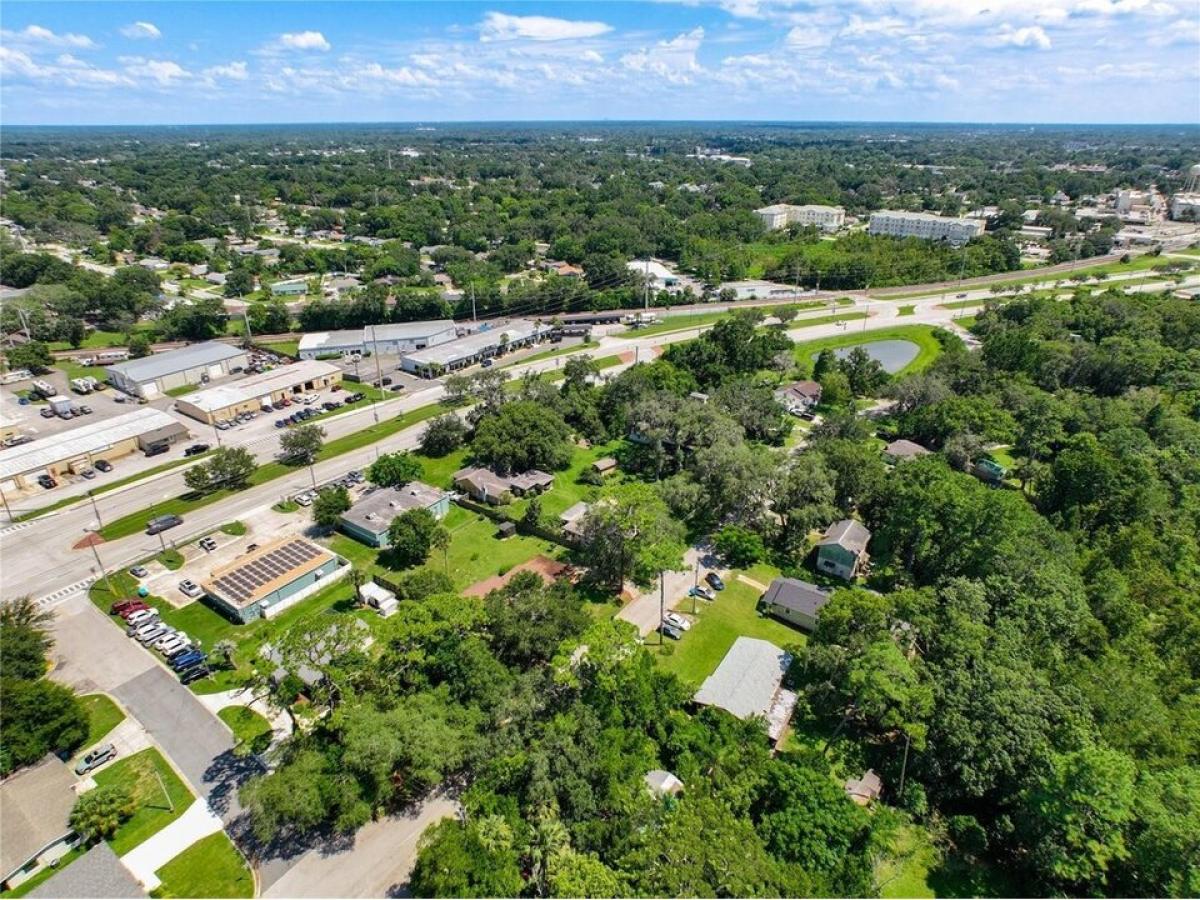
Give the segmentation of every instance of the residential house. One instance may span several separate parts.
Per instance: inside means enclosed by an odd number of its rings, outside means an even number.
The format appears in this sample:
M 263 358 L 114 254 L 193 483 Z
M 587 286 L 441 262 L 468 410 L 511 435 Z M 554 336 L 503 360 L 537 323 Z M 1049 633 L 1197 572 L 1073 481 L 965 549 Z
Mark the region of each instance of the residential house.
M 399 488 L 378 487 L 369 491 L 339 518 L 339 528 L 352 537 L 370 546 L 384 548 L 389 546 L 389 529 L 393 519 L 413 509 L 426 509 L 437 519 L 442 519 L 449 510 L 450 494 L 415 480 Z
M 582 501 L 573 505 L 559 515 L 559 521 L 561 529 L 566 536 L 573 542 L 579 541 L 583 535 L 583 523 L 590 507 L 588 503 Z
M 800 416 L 809 412 L 821 402 L 822 388 L 818 382 L 811 380 L 801 380 L 778 389 L 773 393 L 777 401 L 792 415 Z
M 915 442 L 905 439 L 898 439 L 888 444 L 883 451 L 885 459 L 892 464 L 930 454 L 930 450 Z
M 553 485 L 553 475 L 537 470 L 530 470 L 515 476 L 502 476 L 487 468 L 481 467 L 467 467 L 455 473 L 452 477 L 455 487 L 465 492 L 474 500 L 491 504 L 499 504 L 509 501 L 504 497 L 521 496 L 541 493 Z
M 817 545 L 817 567 L 820 571 L 829 573 L 846 580 L 851 580 L 858 574 L 869 558 L 866 550 L 871 534 L 867 528 L 857 521 L 850 519 L 844 519 L 829 526 L 821 540 Z
M 779 577 L 774 579 L 762 597 L 761 604 L 765 612 L 808 631 L 816 630 L 821 609 L 830 601 L 832 591 L 795 578 Z
M 398 609 L 398 602 L 394 593 L 371 581 L 361 585 L 358 590 L 359 598 L 368 605 L 377 610 L 383 618 L 390 617 Z
M 129 868 L 121 861 L 106 842 L 102 841 L 95 845 L 82 856 L 63 868 L 24 896 L 36 900 L 54 900 L 58 898 L 74 898 L 80 900 L 87 898 L 104 898 L 110 900 L 121 898 L 144 898 L 149 896 Z
M 717 668 L 703 683 L 692 699 L 695 704 L 719 707 L 742 720 L 759 719 L 763 721 L 772 744 L 779 742 L 798 700 L 797 694 L 782 687 L 782 681 L 792 661 L 792 656 L 768 641 L 742 636 L 738 637 Z
M 78 837 L 69 825 L 69 816 L 76 800 L 73 790 L 74 776 L 68 766 L 55 756 L 49 755 L 38 764 L 19 771 L 0 784 L 0 887 L 7 891 L 16 887 L 56 862 L 78 843 Z

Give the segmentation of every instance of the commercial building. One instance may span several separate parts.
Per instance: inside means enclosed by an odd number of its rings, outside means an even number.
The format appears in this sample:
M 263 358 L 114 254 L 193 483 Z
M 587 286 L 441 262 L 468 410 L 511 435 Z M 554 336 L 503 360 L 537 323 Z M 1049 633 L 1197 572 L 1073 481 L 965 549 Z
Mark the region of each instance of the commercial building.
M 401 368 L 405 371 L 424 377 L 433 377 L 460 369 L 499 355 L 508 350 L 530 345 L 550 336 L 554 329 L 550 324 L 517 319 L 492 326 L 478 332 L 435 346 L 406 353 L 401 357 Z
M 447 319 L 415 322 L 372 325 L 363 328 L 363 340 L 365 349 L 373 353 L 396 355 L 442 345 L 455 340 L 457 332 L 454 322 Z
M 1200 222 L 1200 193 L 1178 193 L 1172 196 L 1170 207 L 1170 218 L 1177 221 L 1191 221 Z
M 323 389 L 341 382 L 342 372 L 338 367 L 329 363 L 313 360 L 303 360 L 247 377 L 239 381 L 211 388 L 179 398 L 176 405 L 179 411 L 207 424 L 230 419 L 244 412 L 257 412 L 266 404 L 274 404 L 283 398 Z
M 682 283 L 679 275 L 673 272 L 662 263 L 656 260 L 640 259 L 630 261 L 626 264 L 629 271 L 642 276 L 649 282 L 652 289 L 659 290 L 665 290 L 682 289 Z
M 962 244 L 983 234 L 986 222 L 981 219 L 946 217 L 924 212 L 882 210 L 870 214 L 869 234 L 904 238 L 911 237 L 928 240 L 939 240 L 954 244 Z
M 743 281 L 733 281 L 721 283 L 718 288 L 719 293 L 723 294 L 727 291 L 733 291 L 733 300 L 764 299 L 794 299 L 801 296 L 801 292 L 796 286 L 761 280 L 745 280 Z
M 80 472 L 92 468 L 97 460 L 113 461 L 123 456 L 162 443 L 172 444 L 188 437 L 188 430 L 184 424 L 163 411 L 146 407 L 113 418 L 92 422 L 75 429 L 0 450 L 0 489 L 26 488 L 26 479 L 45 473 L 55 477 L 66 472 Z
M 6 779 L 0 786 L 0 865 L 0 886 L 5 890 L 13 889 L 56 862 L 79 841 L 69 823 L 69 816 L 77 796 L 72 790 L 75 779 L 69 768 L 55 756 L 49 755 L 35 766 L 29 767 Z
M 863 524 L 851 519 L 845 519 L 831 524 L 817 545 L 817 569 L 846 580 L 851 580 L 857 575 L 868 559 L 866 548 L 872 534 Z
M 328 550 L 302 538 L 287 537 L 280 539 L 213 571 L 200 585 L 213 602 L 239 622 L 247 623 L 263 617 L 270 618 L 344 576 L 351 569 L 345 560 Z
M 775 204 L 755 210 L 755 214 L 767 230 L 778 230 L 794 224 L 816 227 L 826 231 L 835 231 L 845 224 L 845 208 L 811 204 L 804 205 L 782 204 Z
M 315 359 L 354 354 L 361 355 L 364 351 L 363 333 L 360 329 L 310 333 L 306 334 L 299 341 L 297 354 L 300 359 Z
M 412 482 L 401 488 L 375 488 L 366 494 L 340 517 L 339 524 L 343 531 L 356 539 L 373 547 L 386 548 L 389 544 L 388 530 L 393 519 L 413 509 L 427 509 L 437 520 L 443 518 L 449 510 L 450 494 L 420 482 Z
M 177 388 L 200 384 L 245 368 L 248 364 L 248 356 L 244 350 L 221 342 L 210 341 L 196 344 L 146 357 L 116 363 L 106 367 L 107 380 L 118 389 L 135 396 L 151 398 Z
M 302 280 L 279 281 L 271 285 L 270 289 L 272 296 L 289 296 L 293 297 L 306 295 L 308 290 L 306 281 Z
M 832 592 L 795 578 L 779 577 L 773 580 L 761 600 L 763 611 L 810 632 L 816 629 L 821 609 L 829 602 Z
M 793 656 L 768 641 L 744 637 L 738 637 L 717 668 L 702 684 L 692 699 L 697 704 L 721 708 L 742 720 L 758 717 L 765 720 L 768 734 L 773 744 L 780 739 L 790 719 L 798 698 L 796 694 L 783 688 L 782 683 Z

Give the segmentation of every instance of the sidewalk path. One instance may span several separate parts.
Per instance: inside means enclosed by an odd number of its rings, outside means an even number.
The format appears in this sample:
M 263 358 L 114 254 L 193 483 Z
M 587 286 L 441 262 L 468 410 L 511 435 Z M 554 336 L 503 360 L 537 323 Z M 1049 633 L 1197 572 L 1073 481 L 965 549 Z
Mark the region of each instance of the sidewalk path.
M 274 748 L 278 743 L 291 735 L 293 728 L 292 720 L 284 711 L 274 708 L 262 698 L 256 698 L 246 689 L 231 689 L 226 691 L 197 695 L 201 703 L 215 715 L 222 709 L 232 706 L 247 706 L 267 719 L 272 729 L 272 739 L 268 750 Z
M 122 857 L 120 859 L 149 892 L 161 884 L 155 872 L 200 839 L 222 830 L 223 824 L 220 818 L 213 813 L 204 799 L 198 799 L 176 820 Z

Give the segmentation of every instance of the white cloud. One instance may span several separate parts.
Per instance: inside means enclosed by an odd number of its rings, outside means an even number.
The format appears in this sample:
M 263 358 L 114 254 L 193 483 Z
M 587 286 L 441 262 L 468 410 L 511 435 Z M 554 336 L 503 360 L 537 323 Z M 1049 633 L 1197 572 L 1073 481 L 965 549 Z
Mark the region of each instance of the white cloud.
M 1051 40 L 1045 31 L 1041 26 L 1028 26 L 1017 28 L 1006 25 L 992 36 L 991 41 L 996 46 L 1009 46 L 1021 48 L 1047 50 L 1051 48 L 1052 44 Z
M 488 12 L 480 24 L 480 41 L 532 40 L 537 41 L 551 41 L 592 38 L 600 36 L 612 31 L 612 27 L 604 22 L 572 20 L 540 16 L 517 16 L 496 12 Z
M 621 63 L 627 70 L 656 75 L 669 83 L 679 85 L 692 83 L 694 76 L 702 71 L 696 56 L 705 35 L 704 27 L 698 27 L 669 40 L 664 40 L 649 48 L 644 48 L 621 57 Z
M 27 52 L 0 45 L 0 77 L 12 81 L 23 81 L 52 84 L 56 87 L 83 88 L 101 88 L 133 84 L 129 78 L 119 73 L 93 66 L 67 53 L 61 54 L 53 64 L 38 63 Z
M 321 32 L 313 30 L 283 33 L 253 52 L 262 56 L 279 56 L 293 51 L 308 52 L 328 52 L 332 46 Z
M 161 37 L 161 31 L 152 23 L 144 21 L 138 21 L 128 24 L 120 29 L 121 34 L 125 37 L 132 40 L 145 39 L 155 40 Z
M 833 35 L 810 26 L 798 25 L 791 28 L 786 35 L 785 42 L 790 48 L 801 50 L 827 47 L 831 44 Z
M 161 86 L 169 86 L 178 81 L 190 78 L 191 74 L 177 63 L 169 60 L 146 59 L 138 57 L 122 57 L 118 60 L 125 65 L 125 72 L 131 77 L 153 81 Z
M 228 64 L 212 66 L 203 70 L 202 74 L 207 81 L 212 82 L 218 79 L 226 79 L 236 81 L 245 81 L 249 76 L 247 63 L 243 61 L 236 61 Z
M 83 49 L 92 48 L 96 46 L 90 37 L 82 34 L 72 33 L 58 34 L 40 25 L 30 24 L 25 29 L 15 32 L 7 30 L 0 31 L 0 38 L 11 44 L 39 45 L 61 47 L 71 47 Z

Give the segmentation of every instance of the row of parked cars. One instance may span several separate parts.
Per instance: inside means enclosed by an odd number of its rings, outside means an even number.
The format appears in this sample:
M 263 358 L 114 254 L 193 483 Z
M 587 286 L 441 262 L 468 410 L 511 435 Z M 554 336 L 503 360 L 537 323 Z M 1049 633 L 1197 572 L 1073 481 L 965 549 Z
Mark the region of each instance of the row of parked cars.
M 187 634 L 172 627 L 161 621 L 158 611 L 141 599 L 133 598 L 114 603 L 110 610 L 111 614 L 120 616 L 126 623 L 126 634 L 146 646 L 158 651 L 177 674 L 181 682 L 186 685 L 211 674 L 207 664 L 207 655 L 194 644 Z
M 218 419 L 213 422 L 214 427 L 220 430 L 228 430 L 238 425 L 247 423 L 256 417 L 257 413 L 253 411 L 246 411 L 235 416 L 229 419 Z
M 692 627 L 692 621 L 678 612 L 671 611 L 665 613 L 659 627 L 660 633 L 675 640 L 681 639 L 684 633 Z M 714 591 L 724 590 L 725 585 L 722 579 L 714 572 L 710 572 L 705 575 L 705 580 L 709 587 L 697 585 L 688 590 L 688 596 L 711 601 L 715 599 Z
M 313 417 L 319 415 L 318 410 L 310 407 L 306 407 L 296 411 L 289 416 L 278 419 L 274 423 L 276 428 L 282 429 L 290 425 L 300 424 Z
M 315 500 L 320 490 L 331 487 L 343 487 L 348 489 L 355 485 L 360 484 L 364 481 L 365 477 L 359 470 L 352 470 L 344 476 L 321 485 L 315 489 L 310 489 L 293 496 L 293 502 L 306 507 L 311 505 Z

